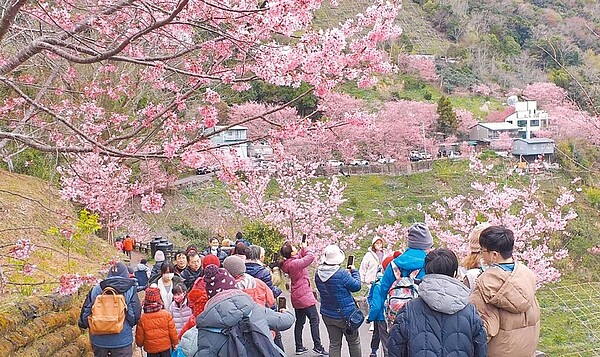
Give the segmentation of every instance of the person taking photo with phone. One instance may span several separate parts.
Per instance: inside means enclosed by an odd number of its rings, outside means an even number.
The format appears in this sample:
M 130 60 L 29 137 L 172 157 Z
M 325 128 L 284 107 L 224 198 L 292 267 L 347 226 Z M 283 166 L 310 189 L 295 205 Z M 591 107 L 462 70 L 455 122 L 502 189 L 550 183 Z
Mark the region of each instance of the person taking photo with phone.
M 349 349 L 350 357 L 361 357 L 360 337 L 357 329 L 348 328 L 347 321 L 356 308 L 352 293 L 359 291 L 361 287 L 360 276 L 353 264 L 354 257 L 350 255 L 346 270 L 339 267 L 344 261 L 344 254 L 338 246 L 330 245 L 325 247 L 321 265 L 317 269 L 315 281 L 321 297 L 321 304 L 320 311 L 327 329 L 330 342 L 329 350 L 331 357 L 341 357 L 342 337 L 345 336 Z
M 289 241 L 285 243 L 279 251 L 284 260 L 281 264 L 281 270 L 289 275 L 291 282 L 290 291 L 291 299 L 291 303 L 295 310 L 296 320 L 294 334 L 295 339 L 296 355 L 301 355 L 307 353 L 308 349 L 303 345 L 302 336 L 303 327 L 308 317 L 311 333 L 314 345 L 313 352 L 322 355 L 329 355 L 324 349 L 321 342 L 319 328 L 319 318 L 316 306 L 316 299 L 311 288 L 308 270 L 308 266 L 314 261 L 315 257 L 313 253 L 308 247 L 308 243 L 304 241 L 299 252 Z

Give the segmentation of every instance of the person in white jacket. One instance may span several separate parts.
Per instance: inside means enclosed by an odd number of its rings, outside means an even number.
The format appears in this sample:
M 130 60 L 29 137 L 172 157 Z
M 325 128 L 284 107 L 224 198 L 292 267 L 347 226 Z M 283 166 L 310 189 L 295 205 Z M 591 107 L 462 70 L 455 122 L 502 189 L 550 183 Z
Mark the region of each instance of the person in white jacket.
M 362 283 L 370 285 L 376 280 L 377 276 L 377 272 L 381 270 L 382 263 L 387 254 L 384 250 L 384 243 L 382 238 L 377 236 L 373 238 L 372 243 L 365 255 L 360 265 L 359 271 Z

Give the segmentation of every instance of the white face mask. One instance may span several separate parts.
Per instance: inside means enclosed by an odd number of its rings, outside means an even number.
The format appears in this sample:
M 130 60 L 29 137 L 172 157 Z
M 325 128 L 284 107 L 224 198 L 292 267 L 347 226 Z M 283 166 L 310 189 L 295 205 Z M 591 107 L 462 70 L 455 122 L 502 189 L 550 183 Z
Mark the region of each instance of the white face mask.
M 163 278 L 164 278 L 168 280 L 172 280 L 174 276 L 174 273 L 165 273 L 167 274 L 163 274 Z

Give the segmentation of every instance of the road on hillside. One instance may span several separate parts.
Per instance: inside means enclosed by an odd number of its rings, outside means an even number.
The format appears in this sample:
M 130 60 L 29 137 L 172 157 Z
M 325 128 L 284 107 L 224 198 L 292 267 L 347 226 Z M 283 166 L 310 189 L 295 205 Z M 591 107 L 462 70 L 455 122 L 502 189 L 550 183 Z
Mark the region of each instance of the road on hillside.
M 176 186 L 186 186 L 191 184 L 202 183 L 211 180 L 214 175 L 214 173 L 207 173 L 209 174 L 198 175 L 194 175 L 179 179 L 174 182 L 175 187 Z

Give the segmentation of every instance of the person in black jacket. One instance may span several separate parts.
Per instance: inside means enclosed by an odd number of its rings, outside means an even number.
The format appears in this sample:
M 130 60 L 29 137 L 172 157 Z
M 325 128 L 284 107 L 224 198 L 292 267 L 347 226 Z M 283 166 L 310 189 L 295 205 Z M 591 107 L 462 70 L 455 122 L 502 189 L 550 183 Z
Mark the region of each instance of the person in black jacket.
M 183 279 L 186 286 L 189 292 L 191 290 L 197 278 L 201 276 L 202 274 L 201 258 L 198 253 L 194 250 L 189 253 L 187 257 L 188 261 L 188 266 L 180 273 L 180 277 Z
M 469 301 L 470 291 L 463 283 L 454 278 L 458 268 L 458 260 L 456 256 L 450 249 L 442 248 L 429 252 L 425 259 L 425 274 L 419 287 L 419 297 L 408 302 L 400 311 L 394 323 L 388 345 L 388 356 L 393 357 L 403 357 L 421 355 L 433 356 L 478 357 L 485 357 L 487 353 L 486 336 L 482 321 L 475 308 Z
M 263 264 L 262 260 L 264 259 L 264 248 L 256 245 L 251 245 L 246 253 L 246 273 L 250 275 L 263 281 L 272 291 L 275 298 L 276 298 L 283 292 L 278 287 L 273 284 L 271 274 Z
M 212 255 L 210 254 L 217 256 L 220 262 L 221 267 L 222 266 L 224 259 L 228 257 L 229 255 L 224 251 L 220 248 L 220 246 L 219 239 L 215 237 L 212 237 L 209 242 L 209 247 L 206 248 L 202 253 L 203 256 Z

